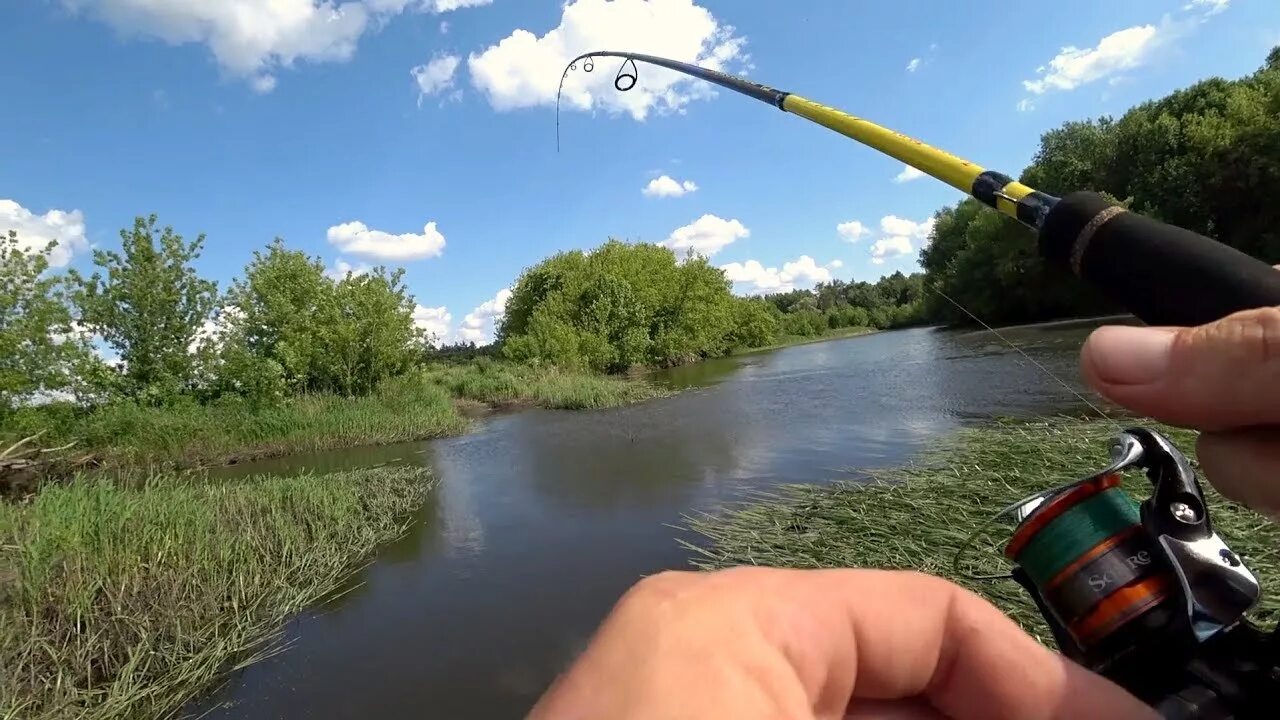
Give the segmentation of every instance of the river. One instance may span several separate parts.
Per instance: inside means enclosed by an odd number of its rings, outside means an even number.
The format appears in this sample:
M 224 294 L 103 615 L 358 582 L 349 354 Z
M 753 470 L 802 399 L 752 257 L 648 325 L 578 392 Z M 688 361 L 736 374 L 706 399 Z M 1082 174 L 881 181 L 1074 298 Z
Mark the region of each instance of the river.
M 787 483 L 822 483 L 856 476 L 852 469 L 898 464 L 962 424 L 1000 415 L 1033 415 L 1081 408 L 1072 393 L 990 333 L 914 329 L 820 343 L 702 363 L 662 373 L 659 380 L 683 391 L 668 398 L 619 409 L 584 412 L 528 411 L 486 418 L 472 434 L 444 440 L 277 459 L 231 469 L 228 474 L 346 468 L 381 463 L 419 463 L 433 468 L 439 480 L 405 538 L 382 549 L 340 597 L 290 623 L 285 632 L 288 650 L 238 672 L 219 691 L 193 708 L 211 718 L 513 718 L 522 716 L 549 682 L 581 648 L 616 598 L 638 578 L 665 568 L 687 568 L 688 554 L 676 542 L 682 515 L 719 508 L 748 492 Z M 1051 372 L 1078 387 L 1076 356 L 1090 324 L 1067 323 L 1007 330 L 1004 334 Z

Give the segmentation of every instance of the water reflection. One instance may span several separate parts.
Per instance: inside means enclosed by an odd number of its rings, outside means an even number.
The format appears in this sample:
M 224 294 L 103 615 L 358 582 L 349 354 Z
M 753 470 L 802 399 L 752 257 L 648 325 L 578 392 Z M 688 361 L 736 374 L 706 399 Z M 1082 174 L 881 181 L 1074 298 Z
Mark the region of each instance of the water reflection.
M 534 411 L 489 418 L 471 435 L 441 441 L 323 454 L 236 468 L 232 472 L 292 472 L 302 467 L 335 469 L 382 463 L 419 463 L 431 466 L 440 480 L 407 536 L 382 550 L 376 562 L 358 576 L 360 585 L 317 614 L 290 625 L 291 651 L 245 670 L 198 710 L 231 701 L 235 708 L 213 708 L 210 717 L 285 718 L 406 717 L 518 718 L 582 644 L 618 595 L 641 575 L 687 564 L 686 554 L 673 540 L 680 515 L 738 500 L 746 490 L 850 476 L 843 470 L 896 464 L 968 419 L 1061 411 L 1077 405 L 1071 394 L 991 334 L 920 329 L 861 337 L 714 361 L 662 373 L 658 378 L 685 393 L 635 407 L 580 413 Z M 1021 328 L 1005 333 L 1063 380 L 1076 384 L 1075 355 L 1088 327 Z

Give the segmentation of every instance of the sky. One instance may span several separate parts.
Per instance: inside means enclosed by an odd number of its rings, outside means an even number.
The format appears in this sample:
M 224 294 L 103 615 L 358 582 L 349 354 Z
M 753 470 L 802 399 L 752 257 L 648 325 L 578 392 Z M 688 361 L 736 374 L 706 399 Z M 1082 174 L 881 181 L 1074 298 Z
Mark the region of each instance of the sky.
M 915 268 L 935 211 L 962 198 L 955 190 L 828 131 L 745 98 L 642 65 L 632 92 L 613 90 L 617 61 L 599 60 L 593 72 L 572 71 L 566 81 L 558 151 L 554 99 L 563 67 L 577 53 L 599 49 L 644 51 L 734 72 L 868 118 L 1013 176 L 1030 161 L 1041 133 L 1068 121 L 1113 114 L 1208 76 L 1238 77 L 1254 71 L 1280 39 L 1280 5 L 1269 0 L 1072 1 L 1070 12 L 999 12 L 974 3 L 702 0 L 5 0 L 0 3 L 0 85 L 7 96 L 0 117 L 0 231 L 15 229 L 31 245 L 57 240 L 53 264 L 90 270 L 92 248 L 118 248 L 120 228 L 151 212 L 189 238 L 207 235 L 199 271 L 225 288 L 273 237 L 321 259 L 332 273 L 361 272 L 371 266 L 403 267 L 417 306 L 415 320 L 443 341 L 489 341 L 519 272 L 557 251 L 595 247 L 607 239 L 654 242 L 708 256 L 744 295 L 800 288 L 833 278 L 867 280 Z

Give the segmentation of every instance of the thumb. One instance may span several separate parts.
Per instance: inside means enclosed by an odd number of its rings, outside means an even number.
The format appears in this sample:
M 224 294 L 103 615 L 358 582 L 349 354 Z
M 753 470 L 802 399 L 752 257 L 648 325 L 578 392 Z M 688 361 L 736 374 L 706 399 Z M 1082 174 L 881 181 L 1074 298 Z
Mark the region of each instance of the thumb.
M 1262 308 L 1238 313 L 1197 328 L 1154 328 L 1111 326 L 1100 328 L 1091 335 L 1082 352 L 1082 372 L 1087 382 L 1104 397 L 1135 412 L 1164 422 L 1208 431 L 1216 431 L 1264 425 L 1280 425 L 1280 308 Z

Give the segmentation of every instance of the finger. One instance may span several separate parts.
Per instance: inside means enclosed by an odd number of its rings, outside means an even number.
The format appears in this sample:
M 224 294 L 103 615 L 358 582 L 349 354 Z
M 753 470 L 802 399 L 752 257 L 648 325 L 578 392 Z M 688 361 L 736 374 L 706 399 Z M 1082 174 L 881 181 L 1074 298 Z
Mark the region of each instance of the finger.
M 1206 475 L 1213 485 L 1225 495 L 1259 512 L 1280 520 L 1280 428 L 1258 428 L 1240 431 L 1202 434 L 1197 441 L 1197 455 Z
M 936 709 L 956 720 L 1007 718 L 1034 720 L 1088 717 L 1102 719 L 1155 717 L 1153 712 L 1122 689 L 1040 645 L 992 605 L 954 584 L 923 574 L 869 570 L 830 570 L 822 571 L 790 571 L 778 582 L 815 584 L 810 592 L 828 601 L 810 603 L 804 621 L 790 618 L 792 628 L 799 622 L 819 623 L 822 632 L 789 632 L 779 639 L 818 707 L 828 702 L 833 692 L 860 699 L 927 698 Z M 798 638 L 810 647 L 785 647 Z
M 1090 336 L 1082 351 L 1082 372 L 1088 384 L 1108 399 L 1131 410 L 1171 424 L 1213 431 L 1280 423 L 1280 308 L 1262 308 L 1238 313 L 1197 328 L 1152 328 L 1113 326 L 1101 327 Z

